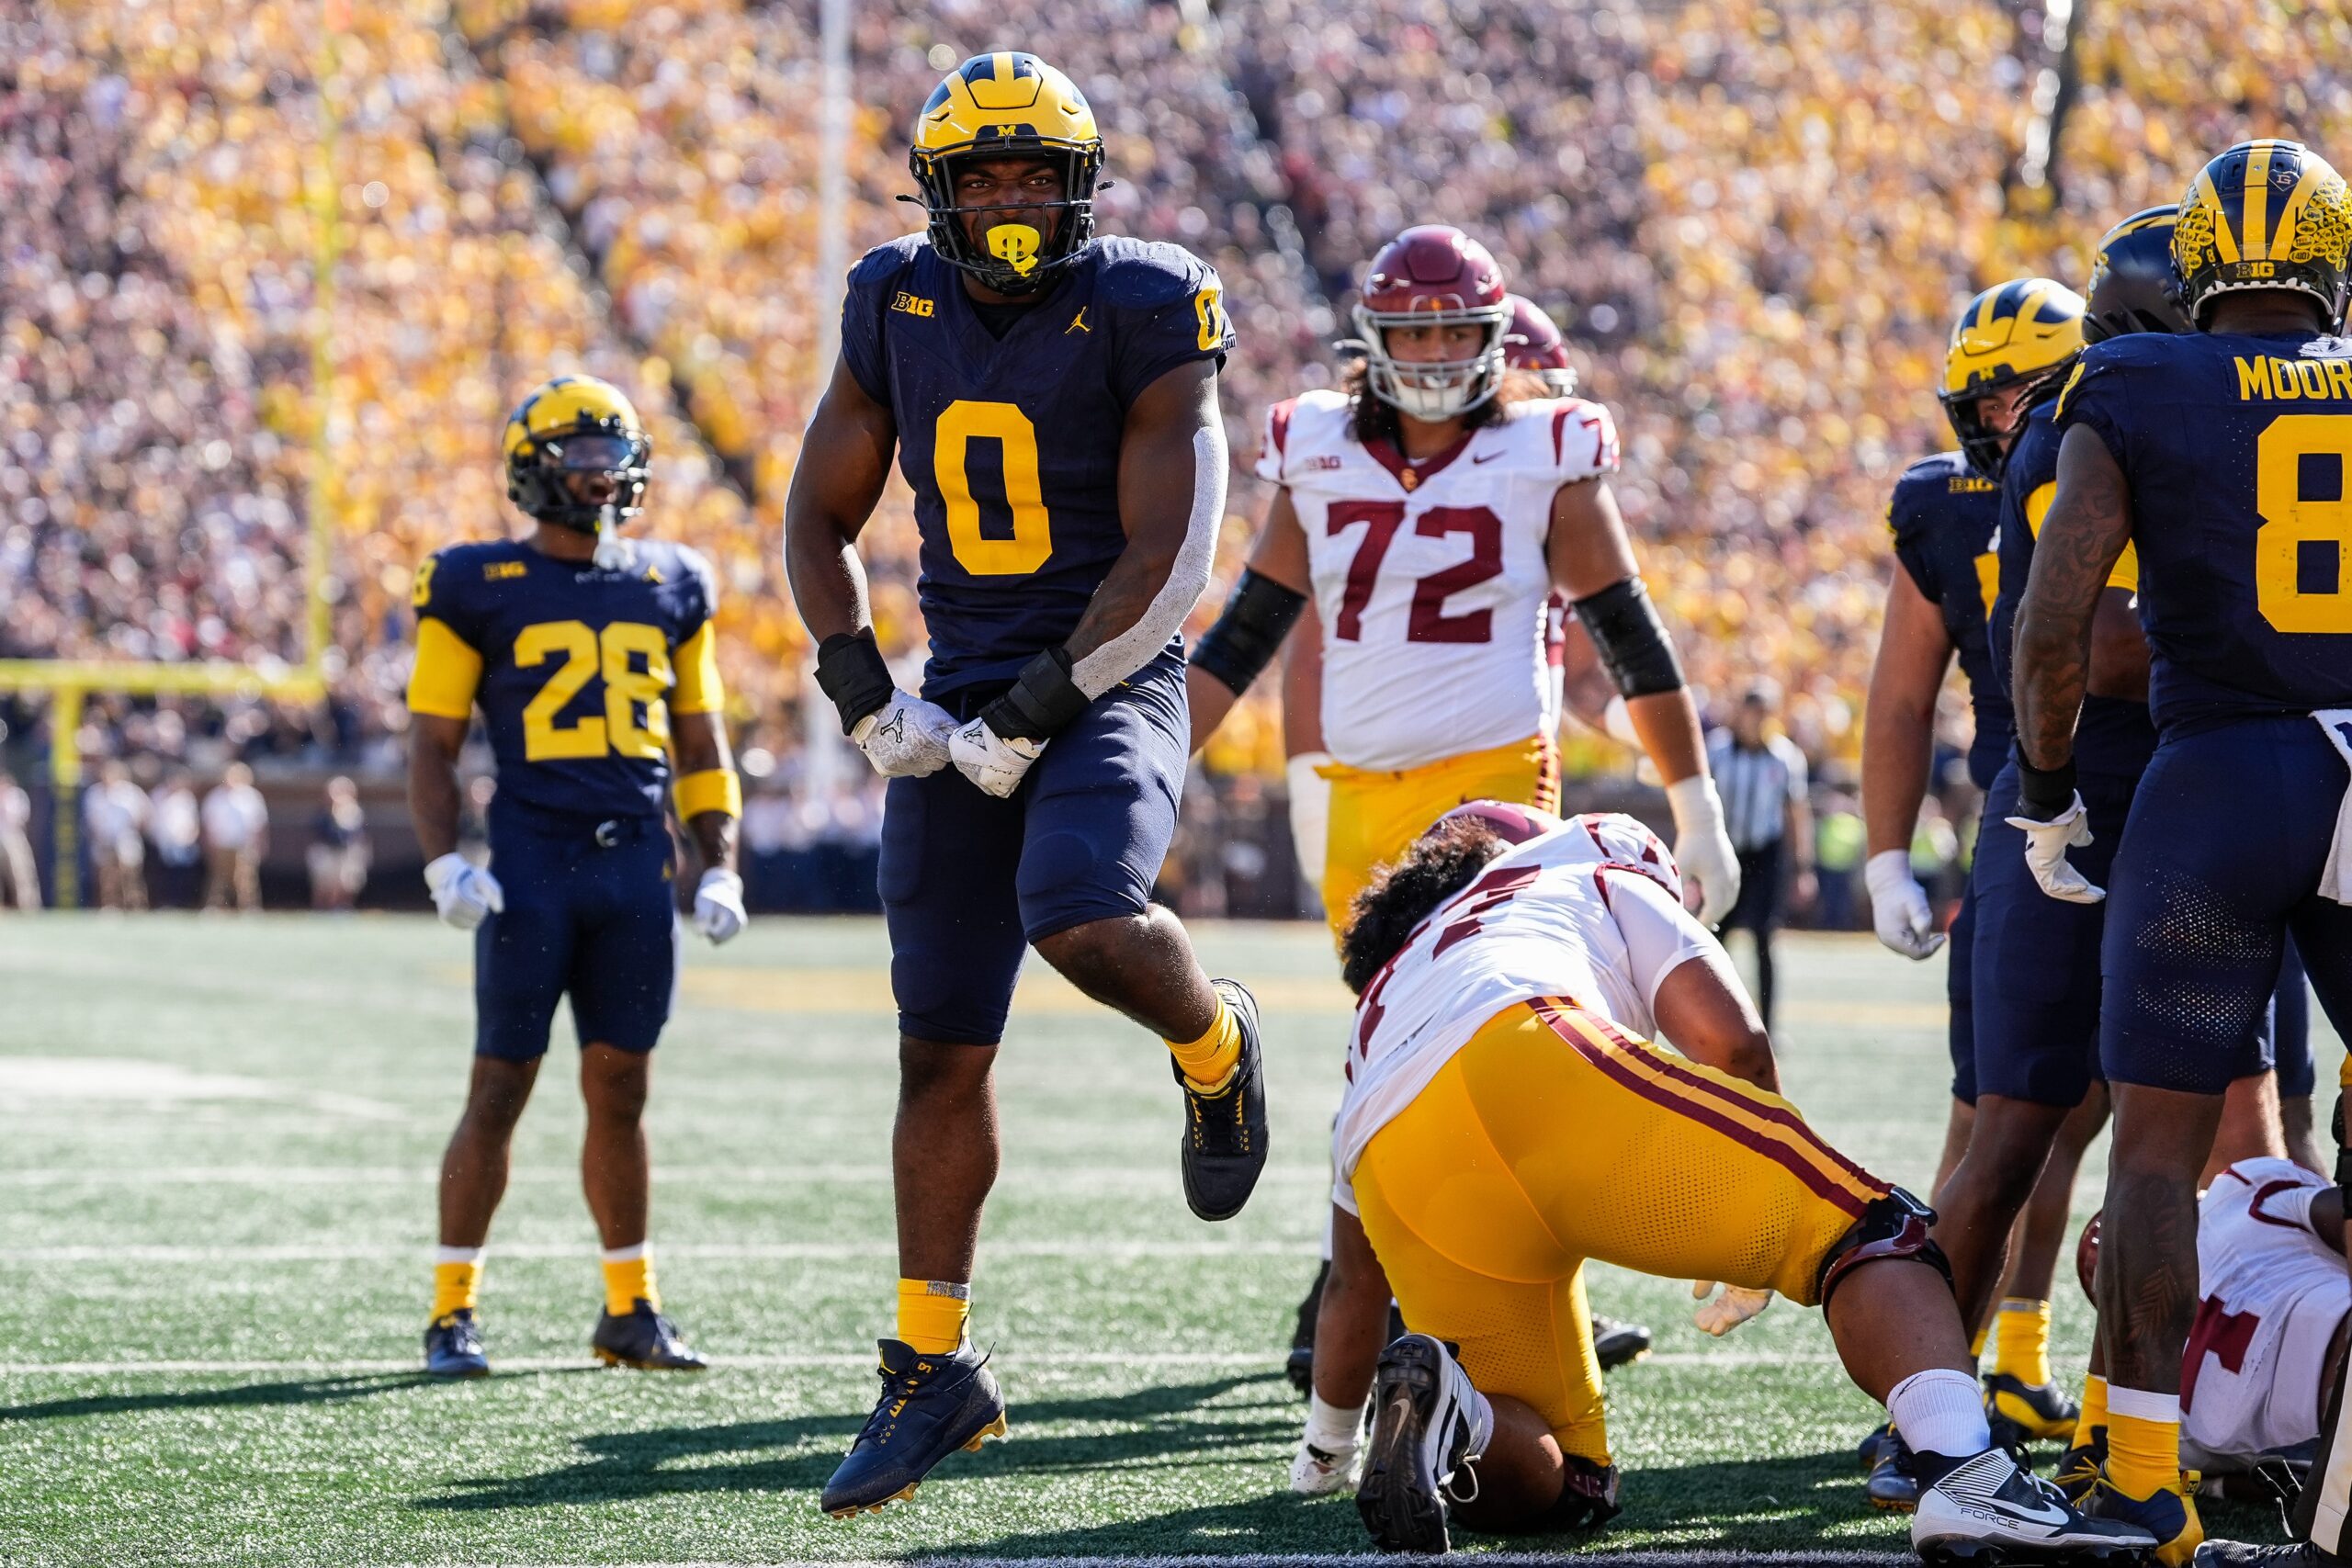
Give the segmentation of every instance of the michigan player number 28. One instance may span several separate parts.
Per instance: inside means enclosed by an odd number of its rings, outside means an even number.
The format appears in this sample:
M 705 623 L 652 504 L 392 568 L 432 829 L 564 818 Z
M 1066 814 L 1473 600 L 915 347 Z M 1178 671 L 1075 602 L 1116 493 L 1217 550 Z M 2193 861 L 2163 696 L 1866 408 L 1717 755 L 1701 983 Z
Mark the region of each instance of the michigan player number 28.
M 540 665 L 560 655 L 562 660 L 524 711 L 526 755 L 532 761 L 600 758 L 611 753 L 640 761 L 663 756 L 668 734 L 663 701 L 673 682 L 667 643 L 659 626 L 616 621 L 597 631 L 577 619 L 533 624 L 524 628 L 514 641 L 513 660 L 519 669 Z M 604 684 L 604 714 L 584 716 L 567 727 L 557 723 L 560 716 L 600 671 Z M 643 655 L 644 670 L 634 668 L 632 655 Z M 640 705 L 646 715 L 641 727 L 636 717 Z

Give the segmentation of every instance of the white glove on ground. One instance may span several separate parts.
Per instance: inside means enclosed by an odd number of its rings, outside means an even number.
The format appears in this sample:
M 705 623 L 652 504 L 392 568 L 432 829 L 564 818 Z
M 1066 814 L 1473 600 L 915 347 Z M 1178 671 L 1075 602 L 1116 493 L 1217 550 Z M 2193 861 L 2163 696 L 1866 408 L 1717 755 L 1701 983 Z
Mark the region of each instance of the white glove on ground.
M 850 737 L 882 777 L 925 776 L 939 770 L 949 762 L 948 738 L 957 724 L 953 715 L 938 705 L 895 690 L 884 707 L 858 721 Z
M 1908 851 L 1897 849 L 1882 852 L 1870 857 L 1864 871 L 1877 938 L 1888 948 L 1914 960 L 1925 960 L 1945 944 L 1947 934 L 1933 929 L 1933 913 L 1926 892 L 1912 872 Z
M 1773 1298 L 1773 1292 L 1724 1285 L 1719 1290 L 1715 1280 L 1693 1281 L 1692 1297 L 1703 1303 L 1694 1314 L 1694 1323 L 1709 1335 L 1720 1337 L 1763 1312 Z
M 2066 849 L 2089 845 L 2094 840 L 2085 805 L 2077 791 L 2064 812 L 2047 822 L 2023 816 L 2009 816 L 2005 820 L 2026 834 L 2025 858 L 2035 881 L 2048 897 L 2078 904 L 2099 904 L 2106 897 L 2104 890 L 2092 885 L 2066 860 Z
M 1728 916 L 1740 892 L 1741 874 L 1736 855 L 1725 829 L 1721 802 L 1712 779 L 1702 773 L 1668 785 L 1666 792 L 1678 832 L 1673 853 L 1685 884 L 1687 906 L 1693 887 L 1698 897 L 1693 912 L 1702 923 L 1713 928 Z
M 501 886 L 488 869 L 472 864 L 454 851 L 437 857 L 425 866 L 424 875 L 442 921 L 457 929 L 470 931 L 479 927 L 490 913 L 503 911 L 503 897 Z
M 694 923 L 695 930 L 715 946 L 724 943 L 741 931 L 749 922 L 743 901 L 743 886 L 741 876 L 731 870 L 713 868 L 704 872 L 694 898 Z
M 1044 751 L 1046 741 L 1001 737 L 989 728 L 984 721 L 977 717 L 955 730 L 949 739 L 950 755 L 958 771 L 987 794 L 1000 798 L 1008 797 L 1017 787 L 1028 769 Z

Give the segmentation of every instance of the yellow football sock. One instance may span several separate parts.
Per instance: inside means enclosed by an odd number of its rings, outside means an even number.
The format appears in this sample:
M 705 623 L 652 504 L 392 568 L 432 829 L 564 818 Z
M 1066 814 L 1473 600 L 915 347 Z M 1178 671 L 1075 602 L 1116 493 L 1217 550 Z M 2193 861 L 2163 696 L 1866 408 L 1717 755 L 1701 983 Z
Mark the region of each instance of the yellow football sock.
M 1224 1084 L 1238 1063 L 1241 1046 L 1240 1030 L 1232 1010 L 1220 996 L 1215 1021 L 1200 1038 L 1189 1043 L 1167 1042 L 1171 1053 L 1191 1086 L 1203 1092 L 1212 1092 Z
M 2080 1416 L 2071 1446 L 2079 1448 L 2088 1446 L 2098 1430 L 2107 1427 L 2109 1420 L 2107 1380 L 2098 1373 L 2086 1375 L 2080 1404 Z
M 2019 1298 L 2003 1298 L 1994 1319 L 1994 1372 L 2007 1374 L 2029 1385 L 2043 1385 L 2052 1382 L 2049 1346 L 2052 1307 L 2049 1302 Z
M 1971 1342 L 1970 1352 L 1972 1362 L 1981 1362 L 1984 1348 L 1990 1331 L 1989 1325 L 1977 1329 Z
M 897 1337 L 915 1351 L 934 1355 L 951 1355 L 961 1346 L 969 1312 L 970 1288 L 967 1283 L 901 1279 L 898 1282 Z
M 2109 1393 L 2109 1447 L 2106 1472 L 2109 1482 L 2127 1496 L 2144 1499 L 2165 1488 L 2178 1489 L 2180 1479 L 2179 1430 L 2177 1396 L 2111 1387 Z M 2166 1419 L 2160 1411 L 2170 1411 Z
M 435 1291 L 429 1320 L 437 1324 L 458 1310 L 476 1310 L 483 1265 L 484 1248 L 436 1247 L 434 1268 Z
M 661 1304 L 649 1243 L 640 1243 L 634 1247 L 606 1250 L 602 1255 L 602 1269 L 606 1292 L 605 1311 L 613 1316 L 628 1316 L 634 1309 L 635 1301 L 641 1299 L 658 1312 Z

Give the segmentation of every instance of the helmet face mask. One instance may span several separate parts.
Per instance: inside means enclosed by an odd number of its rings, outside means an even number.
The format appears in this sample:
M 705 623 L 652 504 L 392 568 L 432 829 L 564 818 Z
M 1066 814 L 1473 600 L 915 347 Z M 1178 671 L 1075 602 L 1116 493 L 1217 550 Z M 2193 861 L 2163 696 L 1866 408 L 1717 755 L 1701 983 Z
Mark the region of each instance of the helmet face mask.
M 2264 139 L 2238 143 L 2206 164 L 2182 198 L 2171 252 L 2186 310 L 2197 330 L 2208 330 L 2208 316 L 2218 299 L 2238 292 L 2293 292 L 2320 306 L 2325 331 L 2340 330 L 2352 288 L 2352 197 L 2338 172 L 2314 152 L 2293 141 Z
M 1484 247 L 1457 230 L 1432 224 L 1407 230 L 1374 257 L 1351 315 L 1366 357 L 1366 389 L 1405 416 L 1433 423 L 1453 419 L 1490 400 L 1501 385 L 1511 312 L 1499 268 Z M 1465 355 L 1434 359 L 1401 358 L 1392 353 L 1387 334 L 1394 329 L 1477 327 L 1475 350 Z
M 537 389 L 509 417 L 504 443 L 509 499 L 534 520 L 590 533 L 601 532 L 641 514 L 651 448 L 633 407 L 616 389 L 589 377 L 561 377 Z
M 941 81 L 918 118 L 909 159 L 928 218 L 927 235 L 937 254 L 996 293 L 1016 298 L 1039 292 L 1093 237 L 1092 200 L 1102 164 L 1102 143 L 1082 94 L 1057 70 L 1029 54 L 1005 52 L 972 57 Z M 1057 169 L 1060 176 L 1051 195 L 1035 188 L 1026 175 Z M 974 186 L 984 167 L 997 176 Z M 996 212 L 1021 215 L 991 220 Z

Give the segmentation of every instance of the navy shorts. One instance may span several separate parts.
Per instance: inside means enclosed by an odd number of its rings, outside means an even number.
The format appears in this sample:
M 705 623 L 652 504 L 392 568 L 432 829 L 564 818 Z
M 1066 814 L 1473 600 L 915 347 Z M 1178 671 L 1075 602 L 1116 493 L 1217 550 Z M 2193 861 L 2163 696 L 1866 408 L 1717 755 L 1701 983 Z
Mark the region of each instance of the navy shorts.
M 2316 1073 L 2309 1030 L 2310 1010 L 2306 972 L 2291 937 L 2284 947 L 2278 981 L 2273 995 L 2270 1032 L 2279 1095 L 2284 1099 L 2309 1098 L 2315 1089 Z
M 1091 705 L 1074 724 L 1050 740 L 1011 798 L 988 796 L 951 766 L 924 777 L 893 778 L 887 791 L 878 880 L 892 950 L 892 984 L 902 1033 L 918 1040 L 989 1045 L 1001 1041 L 1025 946 L 1073 926 L 1142 913 L 1173 836 L 1190 744 L 1182 660 L 1169 652 Z M 962 718 L 971 717 L 1003 687 L 989 684 L 935 699 Z
M 1948 966 L 1947 980 L 1949 1047 L 1953 1067 L 1952 1094 L 1956 1100 L 1973 1106 L 1978 1095 L 1974 1050 L 1974 1018 L 1973 996 L 1973 942 L 1975 925 L 1975 882 L 1973 863 L 1961 907 L 1951 925 L 1947 944 Z
M 2329 741 L 2308 717 L 2251 719 L 2161 741 L 2137 795 L 2110 888 L 2103 966 L 2109 1002 L 2102 1020 L 2101 1055 L 2110 1080 L 2186 1092 L 2214 1093 L 2264 1066 L 2263 1026 L 2281 976 L 2283 945 L 2290 932 L 2322 1004 L 2333 1020 L 2352 1024 L 2352 908 L 2318 897 L 2317 887 L 2346 785 L 2346 769 Z
M 2005 819 L 2018 811 L 2018 773 L 2013 758 L 1995 778 L 1985 797 L 1971 880 L 1976 905 L 1972 977 L 1976 1092 L 2069 1108 L 2080 1102 L 2097 1076 L 2101 1008 L 2100 947 L 2109 904 L 2078 905 L 2051 897 L 2041 890 L 2025 862 L 2025 834 Z M 2107 886 L 2137 782 L 2128 777 L 2084 775 L 2078 786 L 2089 815 L 2093 843 L 2069 851 L 2071 863 L 2095 886 Z
M 546 1052 L 557 1001 L 568 994 L 579 1041 L 639 1053 L 652 1050 L 672 1010 L 678 969 L 680 930 L 674 908 L 671 841 L 662 818 L 635 818 L 600 823 L 493 807 L 490 821 L 493 873 L 503 888 L 505 908 L 491 915 L 476 931 L 477 1054 L 512 1061 L 533 1060 Z

